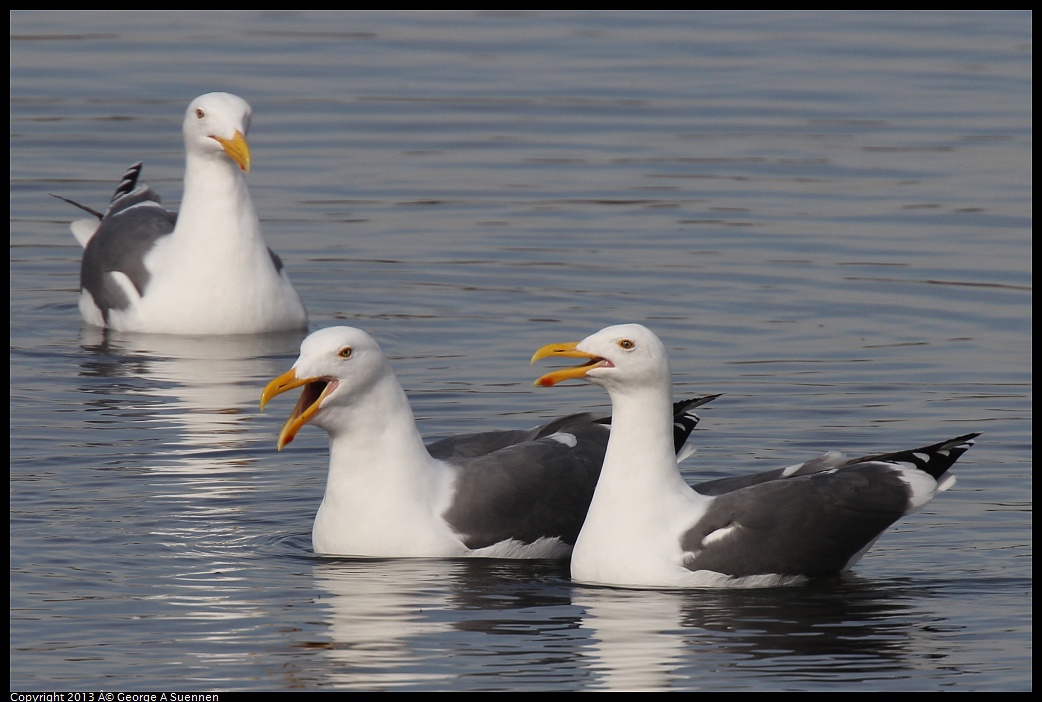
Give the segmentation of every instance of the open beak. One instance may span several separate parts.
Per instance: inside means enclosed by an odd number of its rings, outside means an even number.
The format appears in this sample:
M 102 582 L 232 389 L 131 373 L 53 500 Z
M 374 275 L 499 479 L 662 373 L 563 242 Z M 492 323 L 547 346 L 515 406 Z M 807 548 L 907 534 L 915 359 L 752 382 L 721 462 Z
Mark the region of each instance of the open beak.
M 577 349 L 578 342 L 548 344 L 536 351 L 530 362 L 533 363 L 546 357 L 563 357 L 587 359 L 587 362 L 577 366 L 561 369 L 544 374 L 534 381 L 535 385 L 548 387 L 569 379 L 583 379 L 591 369 L 599 367 L 612 367 L 611 363 L 603 358 Z
M 272 398 L 298 387 L 304 386 L 301 396 L 291 414 L 282 427 L 277 442 L 277 448 L 280 452 L 286 444 L 291 442 L 302 427 L 307 424 L 318 410 L 324 398 L 336 387 L 337 383 L 334 379 L 317 377 L 305 378 L 297 378 L 295 368 L 290 370 L 269 382 L 261 394 L 260 408 L 263 412 L 266 405 Z
M 215 135 L 210 135 L 210 137 L 220 143 L 227 155 L 235 161 L 244 172 L 250 172 L 251 168 L 251 157 L 248 145 L 244 136 L 238 129 L 231 140 Z

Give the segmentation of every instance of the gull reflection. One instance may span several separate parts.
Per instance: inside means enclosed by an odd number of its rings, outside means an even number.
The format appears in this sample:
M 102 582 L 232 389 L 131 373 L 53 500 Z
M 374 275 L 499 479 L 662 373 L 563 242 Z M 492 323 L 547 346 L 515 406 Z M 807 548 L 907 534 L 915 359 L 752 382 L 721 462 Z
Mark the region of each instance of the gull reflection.
M 273 479 L 256 469 L 265 454 L 257 448 L 272 444 L 273 430 L 258 413 L 259 388 L 296 352 L 301 333 L 208 337 L 191 337 L 122 333 L 84 327 L 78 373 L 84 418 L 94 439 L 89 447 L 96 470 L 150 475 L 149 511 L 156 515 L 153 533 L 175 548 L 200 542 L 229 545 L 242 540 L 245 519 L 253 518 L 247 493 L 264 489 Z M 128 512 L 139 508 L 128 503 L 117 508 Z M 295 506 L 288 500 L 283 508 Z
M 929 661 L 936 663 L 943 655 L 907 603 L 913 599 L 901 593 L 902 584 L 890 582 L 880 585 L 854 577 L 798 587 L 738 590 L 630 590 L 576 586 L 572 601 L 584 614 L 581 626 L 592 634 L 584 652 L 595 675 L 588 688 L 592 690 L 658 691 L 699 689 L 699 679 L 708 668 L 733 679 L 765 675 L 802 681 L 814 676 L 859 675 L 862 679 L 899 677 Z
M 572 599 L 577 608 L 585 612 L 581 626 L 593 634 L 583 650 L 592 673 L 589 689 L 611 691 L 665 691 L 673 689 L 676 676 L 686 654 L 686 644 L 679 632 L 684 599 L 675 592 L 626 590 L 605 588 L 577 587 Z
M 339 687 L 373 690 L 391 690 L 397 687 L 428 684 L 436 688 L 453 677 L 445 667 L 424 666 L 425 655 L 420 638 L 441 636 L 452 629 L 447 621 L 437 617 L 436 613 L 447 608 L 445 582 L 452 579 L 453 561 L 430 559 L 333 559 L 317 562 L 313 570 L 315 589 L 327 596 L 323 598 L 328 606 L 328 642 L 315 643 L 315 647 L 325 649 L 333 664 L 325 667 L 329 682 Z
M 163 434 L 161 444 L 153 447 L 157 455 L 188 458 L 199 453 L 213 460 L 215 451 L 241 449 L 249 440 L 265 438 L 256 426 L 258 396 L 267 379 L 285 364 L 284 358 L 295 354 L 302 336 L 299 332 L 273 334 L 207 337 L 134 334 L 84 327 L 81 345 L 85 353 L 79 367 L 87 408 L 104 416 L 91 418 L 99 426 L 111 431 L 144 430 L 155 424 L 173 430 L 174 442 L 169 431 Z
M 544 686 L 548 681 L 566 676 L 585 662 L 564 643 L 572 639 L 578 627 L 569 600 L 570 585 L 562 575 L 567 572 L 567 562 L 482 559 L 360 559 L 340 558 L 318 560 L 313 569 L 315 588 L 328 612 L 326 627 L 328 640 L 316 641 L 308 646 L 326 651 L 332 663 L 324 668 L 324 682 L 341 688 L 375 690 L 425 689 L 430 690 L 460 689 L 462 679 L 473 674 L 475 689 L 509 689 L 522 680 Z

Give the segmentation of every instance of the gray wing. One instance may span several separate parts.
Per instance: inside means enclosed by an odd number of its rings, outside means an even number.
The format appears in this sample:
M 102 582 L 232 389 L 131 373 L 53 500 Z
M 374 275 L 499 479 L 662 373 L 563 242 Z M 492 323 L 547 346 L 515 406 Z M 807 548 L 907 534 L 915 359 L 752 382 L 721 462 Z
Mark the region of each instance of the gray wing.
M 849 471 L 817 474 L 756 484 L 717 496 L 706 513 L 681 539 L 683 549 L 690 554 L 683 565 L 692 570 L 709 570 L 737 577 L 761 574 L 820 576 L 842 572 L 851 560 L 908 510 L 909 487 L 890 466 L 883 464 L 865 464 Z
M 435 458 L 452 462 L 459 462 L 465 459 L 481 457 L 513 446 L 535 441 L 554 434 L 562 427 L 574 428 L 601 422 L 601 418 L 589 413 L 583 413 L 563 417 L 541 426 L 523 430 L 512 430 L 477 432 L 443 438 L 427 444 L 428 451 Z M 604 434 L 606 446 L 607 430 Z
M 705 515 L 680 538 L 683 549 L 691 554 L 684 564 L 692 570 L 704 569 L 736 576 L 768 574 L 819 576 L 839 573 L 848 567 L 891 525 L 910 510 L 911 488 L 897 469 L 913 467 L 939 479 L 974 444 L 975 433 L 913 450 L 874 455 L 848 461 L 839 467 L 769 480 L 717 495 Z
M 610 432 L 610 416 L 583 413 L 563 417 L 533 429 L 476 433 L 446 438 L 427 445 L 432 457 L 462 465 L 455 501 L 444 516 L 470 548 L 482 548 L 510 538 L 529 543 L 543 537 L 556 537 L 569 544 L 574 544 L 585 518 L 602 465 Z M 712 395 L 676 402 L 674 406 L 675 449 L 680 451 L 699 421 L 693 410 L 719 396 Z
M 819 457 L 793 466 L 745 475 L 733 476 L 700 482 L 691 486 L 702 495 L 714 496 L 751 486 L 782 479 L 803 476 L 836 468 L 844 464 L 847 459 L 841 452 L 829 452 Z
M 972 433 L 926 447 L 903 451 L 872 455 L 848 460 L 842 453 L 833 451 L 811 460 L 785 468 L 745 475 L 728 477 L 693 484 L 694 489 L 701 494 L 709 496 L 719 495 L 746 487 L 776 480 L 805 476 L 816 473 L 874 461 L 911 464 L 935 478 L 940 478 L 971 445 L 979 433 Z
M 479 456 L 463 459 L 454 502 L 444 516 L 453 529 L 464 536 L 464 541 L 469 548 L 482 548 L 510 538 L 529 544 L 540 538 L 556 538 L 573 545 L 585 518 L 599 474 L 609 434 L 607 427 L 584 414 L 558 420 L 540 429 L 538 436 Z
M 560 418 L 547 424 L 530 429 L 478 432 L 443 438 L 427 444 L 427 449 L 433 457 L 443 460 L 454 460 L 477 457 L 518 444 L 535 440 L 555 433 L 563 426 L 573 427 L 586 423 L 595 423 L 610 429 L 610 415 L 595 415 L 591 413 L 581 413 Z M 675 402 L 673 406 L 675 451 L 680 452 L 701 419 L 692 410 L 720 397 L 716 394 Z
M 81 264 L 81 288 L 89 292 L 107 322 L 109 310 L 126 308 L 131 302 L 123 290 L 112 278 L 112 272 L 120 272 L 127 276 L 141 296 L 145 293 L 150 276 L 143 259 L 158 240 L 174 231 L 177 215 L 162 206 L 158 195 L 145 184 L 138 184 L 142 163 L 135 163 L 125 174 L 95 232 L 86 245 Z

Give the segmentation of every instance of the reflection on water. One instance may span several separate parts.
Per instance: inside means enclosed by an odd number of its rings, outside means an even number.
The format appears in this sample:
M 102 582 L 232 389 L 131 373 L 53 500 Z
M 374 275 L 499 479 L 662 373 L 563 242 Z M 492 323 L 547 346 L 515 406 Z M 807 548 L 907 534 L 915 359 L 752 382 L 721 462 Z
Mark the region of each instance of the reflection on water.
M 154 13 L 13 11 L 11 15 L 11 689 L 87 686 L 110 689 L 674 690 L 1031 689 L 1031 13 L 300 12 Z M 608 403 L 596 387 L 551 395 L 533 388 L 529 355 L 543 344 L 627 320 L 647 323 L 669 344 L 680 396 L 725 393 L 703 413 L 698 454 L 683 467 L 691 480 L 788 465 L 833 448 L 859 454 L 920 444 L 969 431 L 986 432 L 960 466 L 958 486 L 886 535 L 849 581 L 781 592 L 632 593 L 572 586 L 563 563 L 319 560 L 310 553 L 310 531 L 329 465 L 326 435 L 303 432 L 288 454 L 274 450 L 280 416 L 258 414 L 259 391 L 297 357 L 298 335 L 196 339 L 123 335 L 82 327 L 76 305 L 80 249 L 67 230 L 72 213 L 46 193 L 99 203 L 128 164 L 143 159 L 154 186 L 176 198 L 184 165 L 179 120 L 189 99 L 211 89 L 233 90 L 254 104 L 250 188 L 270 241 L 283 257 L 317 327 L 344 323 L 364 328 L 386 347 L 428 438 L 475 428 L 514 428 Z
M 591 633 L 590 641 L 583 649 L 583 654 L 589 661 L 589 668 L 595 673 L 589 685 L 590 690 L 617 691 L 667 691 L 675 689 L 682 679 L 680 671 L 690 646 L 680 634 L 681 610 L 684 600 L 675 593 L 650 591 L 639 592 L 580 587 L 575 590 L 573 602 L 584 614 L 580 625 Z
M 908 679 L 928 660 L 931 667 L 943 665 L 944 652 L 924 628 L 921 614 L 899 584 L 879 585 L 849 577 L 841 584 L 837 581 L 796 588 L 732 591 L 697 590 L 693 591 L 628 592 L 606 588 L 578 587 L 572 602 L 585 612 L 581 625 L 593 634 L 585 651 L 598 675 L 590 689 L 662 691 L 697 688 L 704 667 L 730 669 L 733 679 L 768 675 L 778 680 Z M 932 621 L 932 627 L 943 627 L 943 620 Z
M 706 666 L 735 679 L 771 676 L 780 680 L 913 679 L 918 669 L 944 665 L 945 648 L 930 631 L 946 627 L 944 617 L 931 618 L 928 628 L 913 599 L 923 595 L 898 582 L 878 584 L 853 577 L 806 587 L 743 591 L 636 591 L 569 585 L 563 565 L 539 561 L 524 567 L 508 561 L 438 560 L 327 559 L 314 561 L 312 573 L 323 615 L 318 637 L 307 646 L 332 659 L 322 683 L 350 689 L 468 689 L 458 680 L 471 657 L 494 656 L 484 667 L 507 681 L 574 679 L 579 689 L 591 691 L 667 691 L 698 688 Z M 452 642 L 450 659 L 444 659 L 445 641 Z
M 420 664 L 424 655 L 417 650 L 417 638 L 445 634 L 451 628 L 448 622 L 434 620 L 429 614 L 443 610 L 447 605 L 444 583 L 435 578 L 425 583 L 423 577 L 430 569 L 401 561 L 355 561 L 314 566 L 314 582 L 327 609 L 329 642 L 314 644 L 324 650 L 333 663 L 328 667 L 330 684 L 351 688 L 378 690 L 393 689 L 397 686 L 429 684 L 435 689 L 449 687 L 450 671 L 426 672 Z
M 547 666 L 547 651 L 536 641 L 555 635 L 574 636 L 576 622 L 570 611 L 565 563 L 549 561 L 527 562 L 472 559 L 328 559 L 317 562 L 313 569 L 315 583 L 320 591 L 319 602 L 327 608 L 325 637 L 330 641 L 311 644 L 327 652 L 336 664 L 328 667 L 329 682 L 348 689 L 459 689 L 459 679 L 470 666 L 466 661 L 493 655 L 469 687 L 482 690 L 484 675 L 495 675 L 504 680 L 549 680 L 561 675 L 559 668 L 574 668 L 575 655 L 563 650 L 555 652 L 557 659 Z M 452 654 L 446 656 L 445 642 L 452 642 Z
M 178 464 L 190 473 L 193 466 L 202 469 L 218 455 L 227 458 L 259 436 L 254 423 L 261 390 L 268 379 L 277 373 L 282 358 L 297 352 L 303 333 L 207 337 L 192 337 L 122 333 L 83 325 L 79 377 L 90 380 L 80 389 L 88 399 L 86 408 L 102 415 L 89 418 L 96 428 L 119 430 L 129 419 L 147 425 L 154 422 L 174 431 L 158 446 L 149 446 L 156 458 L 175 459 L 157 470 L 177 470 Z

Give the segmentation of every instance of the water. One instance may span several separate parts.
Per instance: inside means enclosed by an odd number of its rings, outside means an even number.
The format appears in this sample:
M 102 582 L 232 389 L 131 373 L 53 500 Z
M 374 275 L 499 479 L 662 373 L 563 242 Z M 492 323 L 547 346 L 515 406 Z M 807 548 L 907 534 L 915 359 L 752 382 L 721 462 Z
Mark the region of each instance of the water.
M 1031 690 L 1031 309 L 1031 13 L 296 12 L 156 13 L 15 11 L 11 15 L 11 690 Z M 787 465 L 832 448 L 857 453 L 906 448 L 977 430 L 986 433 L 957 466 L 958 486 L 887 533 L 849 579 L 800 588 L 739 592 L 636 592 L 576 586 L 555 562 L 316 559 L 310 552 L 310 525 L 325 483 L 326 435 L 308 428 L 281 454 L 273 446 L 289 401 L 257 411 L 260 389 L 294 360 L 300 335 L 201 340 L 101 333 L 80 324 L 76 303 L 80 251 L 66 225 L 78 214 L 47 192 L 101 207 L 129 163 L 143 159 L 146 179 L 174 206 L 181 194 L 181 116 L 191 97 L 228 89 L 253 103 L 251 189 L 270 243 L 282 256 L 311 314 L 311 329 L 347 323 L 371 332 L 387 350 L 429 438 L 472 427 L 513 428 L 608 402 L 596 387 L 533 388 L 529 355 L 547 342 L 577 339 L 609 323 L 640 320 L 661 334 L 672 355 L 677 395 L 725 393 L 702 412 L 698 455 L 685 465 L 692 480 Z

